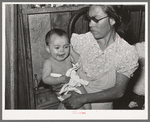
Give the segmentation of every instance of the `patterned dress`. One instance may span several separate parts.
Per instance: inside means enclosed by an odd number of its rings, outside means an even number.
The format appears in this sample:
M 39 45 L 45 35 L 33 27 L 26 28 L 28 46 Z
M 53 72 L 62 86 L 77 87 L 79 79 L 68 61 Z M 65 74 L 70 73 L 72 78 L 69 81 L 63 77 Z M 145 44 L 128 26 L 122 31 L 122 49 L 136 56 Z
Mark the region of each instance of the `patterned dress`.
M 137 52 L 135 49 L 135 47 L 130 45 L 117 34 L 116 35 L 116 40 L 103 51 L 100 48 L 97 42 L 90 31 L 89 33 L 77 35 L 79 34 L 72 34 L 71 40 L 71 44 L 72 44 L 75 51 L 80 54 L 80 63 L 83 69 L 87 76 L 87 79 L 84 80 L 89 80 L 89 85 L 85 87 L 88 93 L 92 93 L 102 91 L 111 87 L 115 86 L 116 80 L 116 73 L 120 73 L 125 75 L 130 78 L 135 70 L 137 69 L 138 65 L 138 57 Z M 112 109 L 112 102 L 107 102 L 109 103 L 92 103 L 92 109 Z M 84 79 L 83 77 L 82 76 L 80 77 Z M 90 80 L 88 78 L 89 76 Z

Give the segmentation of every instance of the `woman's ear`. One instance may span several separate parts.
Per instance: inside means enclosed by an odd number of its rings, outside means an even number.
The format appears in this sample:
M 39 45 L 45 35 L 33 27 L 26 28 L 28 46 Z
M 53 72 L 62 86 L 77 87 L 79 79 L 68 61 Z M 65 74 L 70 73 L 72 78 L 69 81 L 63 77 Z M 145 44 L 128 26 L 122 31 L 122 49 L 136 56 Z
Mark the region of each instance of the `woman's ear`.
M 49 54 L 50 52 L 50 50 L 48 46 L 46 46 L 46 49 Z
M 114 19 L 110 18 L 110 25 L 112 25 L 112 26 L 116 23 Z

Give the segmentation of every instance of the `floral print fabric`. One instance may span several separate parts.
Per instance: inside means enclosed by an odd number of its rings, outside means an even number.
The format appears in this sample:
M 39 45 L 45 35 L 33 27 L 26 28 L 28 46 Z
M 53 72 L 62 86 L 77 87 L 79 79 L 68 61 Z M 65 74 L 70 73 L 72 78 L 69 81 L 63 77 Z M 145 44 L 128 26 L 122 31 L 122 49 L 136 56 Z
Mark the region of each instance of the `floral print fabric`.
M 73 47 L 80 55 L 80 56 L 82 63 L 83 68 L 89 77 L 92 77 L 96 79 L 103 73 L 108 71 L 112 66 L 113 65 L 115 65 L 116 71 L 125 75 L 130 78 L 130 77 L 133 73 L 137 67 L 138 63 L 137 65 L 138 56 L 134 46 L 129 45 L 126 41 L 121 38 L 120 38 L 118 34 L 116 36 L 116 40 L 108 47 L 103 51 L 102 52 L 97 42 L 94 38 L 90 32 L 87 32 L 89 33 L 77 35 L 79 34 L 73 34 L 71 40 Z

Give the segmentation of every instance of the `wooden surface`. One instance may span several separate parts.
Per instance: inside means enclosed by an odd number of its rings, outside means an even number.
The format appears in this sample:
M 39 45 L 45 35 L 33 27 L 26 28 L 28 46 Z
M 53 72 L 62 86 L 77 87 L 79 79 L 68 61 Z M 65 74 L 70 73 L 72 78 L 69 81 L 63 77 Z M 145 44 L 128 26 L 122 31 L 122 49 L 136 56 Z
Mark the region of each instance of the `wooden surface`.
M 36 108 L 34 109 L 58 109 L 58 106 L 60 102 L 57 98 L 56 93 L 55 95 L 54 91 L 49 88 L 41 88 L 43 87 L 40 88 L 36 90 L 34 90 L 35 100 L 35 104 Z
M 27 73 L 27 77 L 28 77 L 26 82 L 27 82 L 28 85 L 27 86 L 29 91 L 29 95 L 28 97 L 30 101 L 33 101 L 31 102 L 30 103 L 30 107 L 31 109 L 34 108 L 34 96 L 33 98 L 34 94 L 32 88 L 34 87 L 33 84 L 33 77 L 32 73 L 33 75 L 32 61 L 31 46 L 30 36 L 29 32 L 30 34 L 28 27 L 29 22 L 28 21 L 28 17 L 27 15 L 23 15 L 22 18 L 23 28 L 21 28 L 25 31 L 23 31 L 24 39 L 24 44 L 25 48 L 24 50 L 26 53 L 25 57 L 26 56 L 25 60 L 26 60 Z
M 23 4 L 23 8 L 22 13 L 25 14 L 29 14 L 27 15 L 32 14 L 38 14 L 53 13 L 68 12 L 70 12 L 78 10 L 83 7 L 88 6 L 86 5 L 72 6 L 65 6 L 57 7 L 43 8 L 36 8 L 32 9 L 31 7 L 24 5 Z
M 33 69 L 33 75 L 36 74 L 37 74 L 37 78 L 40 79 L 42 74 L 42 70 L 44 61 L 49 57 L 49 55 L 46 50 L 45 47 L 45 36 L 47 32 L 48 32 L 51 27 L 50 22 L 50 15 L 48 14 L 43 14 L 41 15 L 32 15 L 28 16 L 29 22 L 30 41 L 31 45 L 31 50 Z

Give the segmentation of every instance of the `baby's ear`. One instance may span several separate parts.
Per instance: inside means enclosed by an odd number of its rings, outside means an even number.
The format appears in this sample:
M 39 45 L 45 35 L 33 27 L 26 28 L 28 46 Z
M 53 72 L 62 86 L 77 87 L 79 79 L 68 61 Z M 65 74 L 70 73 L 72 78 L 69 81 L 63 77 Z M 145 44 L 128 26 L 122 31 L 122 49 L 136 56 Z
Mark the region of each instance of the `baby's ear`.
M 50 52 L 50 50 L 48 46 L 46 46 L 46 49 L 49 54 Z

